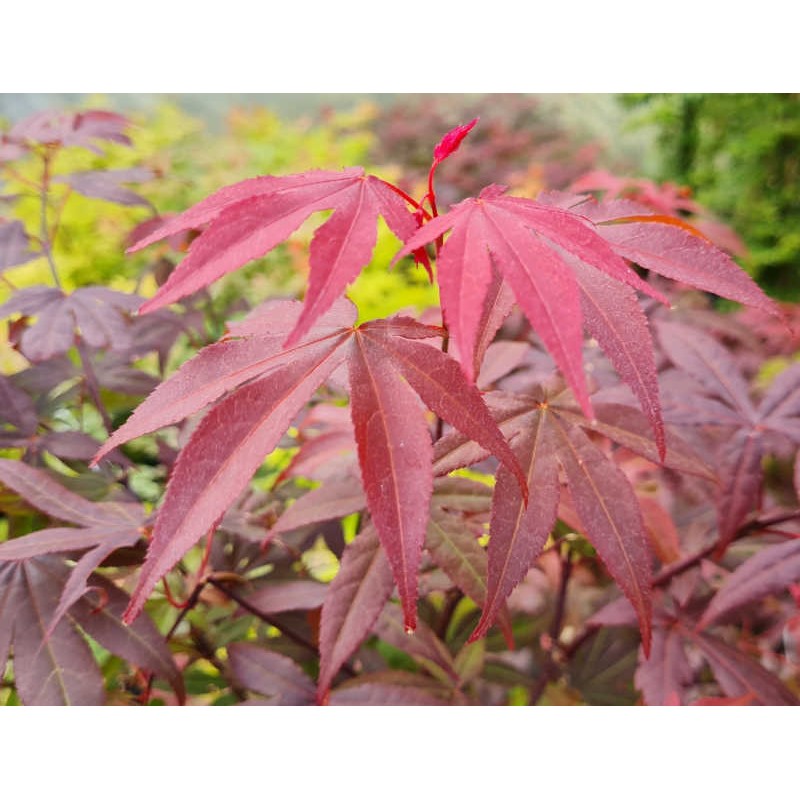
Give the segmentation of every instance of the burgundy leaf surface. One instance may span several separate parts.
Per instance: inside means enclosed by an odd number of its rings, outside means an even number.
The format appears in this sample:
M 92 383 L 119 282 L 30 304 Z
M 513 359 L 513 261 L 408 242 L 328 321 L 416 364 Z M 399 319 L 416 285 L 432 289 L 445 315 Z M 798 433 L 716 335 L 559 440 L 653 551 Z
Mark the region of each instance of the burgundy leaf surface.
M 267 697 L 270 705 L 309 705 L 314 703 L 315 689 L 313 682 L 293 660 L 281 654 L 269 651 L 258 645 L 245 642 L 237 642 L 228 647 L 229 665 L 233 679 L 242 687 Z
M 757 414 L 749 397 L 747 384 L 727 350 L 711 337 L 696 328 L 672 322 L 659 322 L 658 327 L 661 344 L 670 359 L 699 383 L 710 393 L 728 403 L 741 414 L 744 419 L 753 420 Z
M 470 642 L 484 635 L 493 623 L 503 603 L 513 589 L 525 576 L 542 549 L 555 523 L 559 496 L 558 469 L 555 457 L 556 442 L 546 412 L 542 411 L 533 418 L 530 427 L 516 439 L 515 452 L 526 474 L 531 499 L 526 509 L 518 483 L 503 466 L 498 471 L 492 509 L 488 555 L 488 574 L 486 604 L 481 618 L 470 638 Z
M 313 609 L 322 606 L 328 590 L 328 585 L 303 579 L 293 581 L 271 581 L 261 588 L 247 595 L 247 602 L 265 614 L 274 614 L 288 611 Z
M 238 389 L 214 407 L 203 419 L 175 464 L 156 523 L 145 563 L 125 618 L 127 622 L 136 618 L 151 590 L 180 557 L 205 534 L 210 534 L 227 509 L 245 488 L 265 456 L 272 451 L 289 425 L 317 388 L 341 361 L 340 340 L 320 343 L 289 363 Z
M 750 656 L 716 637 L 704 633 L 691 637 L 707 660 L 719 685 L 728 697 L 737 698 L 749 694 L 758 704 L 771 706 L 798 705 L 800 701 L 777 677 L 762 666 Z
M 620 470 L 599 451 L 578 427 L 566 427 L 557 418 L 555 426 L 560 437 L 557 456 L 565 471 L 570 492 L 578 514 L 589 538 L 614 579 L 631 602 L 637 613 L 645 653 L 649 653 L 651 632 L 651 558 L 647 536 L 638 504 L 632 488 Z
M 270 530 L 271 537 L 304 526 L 328 520 L 341 518 L 361 510 L 366 506 L 366 500 L 360 479 L 354 476 L 346 475 L 340 480 L 332 479 L 300 496 L 281 516 L 277 522 Z
M 616 219 L 604 210 L 602 204 L 596 209 L 585 203 L 578 210 L 597 222 L 610 223 L 597 225 L 597 231 L 612 247 L 617 254 L 643 267 L 666 277 L 767 312 L 780 317 L 779 308 L 728 255 L 700 236 L 696 235 L 676 218 L 666 221 L 660 215 L 644 222 L 638 217 Z
M 432 679 L 397 671 L 378 672 L 346 682 L 332 692 L 329 699 L 329 706 L 425 706 L 446 704 L 441 687 Z
M 89 579 L 89 586 L 96 591 L 81 599 L 68 610 L 68 618 L 106 649 L 118 656 L 166 680 L 173 688 L 179 701 L 184 703 L 185 695 L 182 676 L 173 659 L 164 637 L 147 615 L 142 615 L 130 625 L 122 623 L 122 615 L 129 601 L 128 596 L 110 581 L 98 574 Z
M 390 596 L 394 587 L 391 568 L 373 526 L 368 524 L 345 549 L 338 573 L 332 582 L 322 608 L 320 631 L 320 670 L 318 682 L 318 698 L 324 698 L 339 669 L 367 636 Z
M 635 674 L 635 686 L 641 691 L 646 704 L 652 706 L 668 705 L 672 698 L 676 697 L 682 702 L 685 697 L 685 688 L 692 683 L 693 671 L 687 658 L 682 637 L 677 628 L 657 626 L 653 632 L 652 646 L 649 658 L 640 662 Z
M 364 487 L 371 515 L 390 563 L 403 605 L 406 628 L 413 630 L 416 624 L 417 578 L 427 523 L 432 486 L 432 447 L 429 429 L 414 393 L 395 371 L 388 368 L 383 353 L 372 346 L 368 338 L 359 336 L 350 359 L 351 408 Z
M 7 655 L 8 642 L 13 642 L 15 685 L 24 705 L 103 705 L 105 694 L 102 677 L 86 641 L 72 626 L 67 619 L 62 619 L 50 635 L 46 636 L 47 627 L 57 607 L 63 586 L 69 575 L 69 568 L 56 557 L 46 556 L 26 561 L 0 565 L 0 656 Z M 5 654 L 2 646 L 6 642 Z

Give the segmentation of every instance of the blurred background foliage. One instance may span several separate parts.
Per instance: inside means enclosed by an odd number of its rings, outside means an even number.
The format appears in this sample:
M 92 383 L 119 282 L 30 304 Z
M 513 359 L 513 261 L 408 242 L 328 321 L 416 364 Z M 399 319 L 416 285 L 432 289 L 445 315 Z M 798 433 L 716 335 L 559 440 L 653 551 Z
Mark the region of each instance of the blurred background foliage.
M 731 94 L 643 94 L 621 96 L 621 104 L 632 112 L 629 125 L 655 128 L 658 162 L 651 178 L 682 184 L 690 188 L 696 200 L 717 214 L 744 239 L 749 251 L 742 263 L 768 293 L 786 300 L 800 300 L 800 131 L 800 94 Z
M 152 170 L 153 179 L 133 187 L 161 214 L 180 211 L 224 185 L 259 174 L 300 172 L 314 167 L 337 169 L 356 164 L 398 183 L 413 195 L 421 197 L 433 146 L 446 130 L 477 115 L 482 119 L 463 151 L 436 174 L 442 209 L 492 182 L 509 184 L 514 190 L 534 197 L 541 189 L 566 189 L 583 173 L 600 168 L 629 177 L 667 181 L 690 188 L 692 195 L 741 236 L 749 250 L 740 260 L 770 294 L 789 301 L 800 298 L 800 95 L 637 94 L 618 95 L 242 95 L 102 96 L 0 95 L 0 131 L 37 108 L 106 108 L 125 112 L 133 119 L 133 148 L 111 145 L 96 155 L 74 148 L 59 153 L 55 173 L 143 166 Z M 152 295 L 162 250 L 123 256 L 129 231 L 153 214 L 147 208 L 121 206 L 72 194 L 60 219 L 56 254 L 67 288 L 96 283 Z M 404 263 L 386 271 L 398 243 L 384 227 L 373 263 L 349 290 L 364 319 L 411 307 L 424 308 L 437 300 L 424 271 Z M 292 241 L 211 289 L 221 309 L 244 292 L 251 303 L 278 294 L 297 295 L 305 284 L 307 243 L 316 221 L 311 219 Z M 0 189 L 0 214 L 23 219 L 31 232 L 38 227 L 39 204 L 22 183 L 7 175 Z M 15 287 L 49 282 L 47 267 L 42 259 L 5 273 Z M 34 163 L 16 165 L 20 179 L 33 178 Z M 7 297 L 8 287 L 0 287 L 0 301 Z

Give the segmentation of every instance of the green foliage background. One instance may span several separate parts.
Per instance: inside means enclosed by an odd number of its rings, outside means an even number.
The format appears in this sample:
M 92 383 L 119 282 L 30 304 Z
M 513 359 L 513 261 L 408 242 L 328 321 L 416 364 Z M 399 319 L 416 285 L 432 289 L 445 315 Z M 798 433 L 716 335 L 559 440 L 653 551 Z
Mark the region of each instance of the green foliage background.
M 659 163 L 654 179 L 673 181 L 691 188 L 697 200 L 714 212 L 742 236 L 750 251 L 743 264 L 769 294 L 788 300 L 800 300 L 800 132 L 800 94 L 732 94 L 645 94 L 624 96 L 621 101 L 632 110 L 631 124 L 653 124 L 657 130 Z

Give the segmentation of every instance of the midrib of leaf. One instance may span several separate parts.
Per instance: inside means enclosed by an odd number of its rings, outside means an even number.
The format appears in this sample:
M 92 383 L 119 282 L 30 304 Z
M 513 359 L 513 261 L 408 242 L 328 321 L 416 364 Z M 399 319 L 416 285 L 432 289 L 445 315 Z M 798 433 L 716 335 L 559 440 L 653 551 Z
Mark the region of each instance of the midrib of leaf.
M 537 425 L 535 437 L 531 450 L 531 457 L 527 472 L 527 483 L 529 486 L 537 465 L 537 458 L 540 446 L 543 436 L 544 426 L 546 423 L 546 413 L 544 409 L 540 409 L 537 418 Z M 520 523 L 527 509 L 524 503 L 520 502 L 517 513 L 510 544 L 506 549 L 506 553 L 502 568 L 501 575 L 505 576 L 507 571 L 513 549 L 519 537 Z M 491 608 L 494 609 L 497 605 L 497 591 L 491 601 Z
M 364 204 L 367 188 L 366 181 L 362 181 L 358 191 L 358 199 L 356 208 L 353 214 L 345 236 L 344 236 L 338 249 L 336 258 L 332 265 L 329 273 L 334 272 L 341 260 L 342 254 L 351 238 L 354 228 L 356 227 L 361 215 L 361 211 Z
M 561 421 L 555 416 L 555 420 L 561 436 L 571 453 L 574 461 L 589 484 L 593 493 L 602 509 L 604 515 L 610 524 L 622 555 L 628 572 L 632 579 L 632 585 L 638 599 L 638 610 L 646 608 L 646 602 L 639 589 L 639 582 L 627 553 L 622 535 L 609 511 L 602 493 L 598 489 L 589 471 L 588 471 L 566 432 Z
M 660 431 L 656 421 L 661 419 L 659 409 L 653 405 L 647 388 L 647 384 L 638 366 L 638 359 L 633 356 L 624 338 L 617 336 L 615 327 L 601 305 L 596 302 L 583 285 L 580 286 L 583 296 L 603 319 L 608 329 L 614 332 L 615 341 L 624 351 L 629 365 L 631 365 L 636 373 L 637 385 L 643 389 L 642 396 L 636 391 L 638 400 L 646 405 L 651 422 L 656 428 L 656 438 L 661 440 L 662 447 L 665 448 L 663 424 Z
M 503 233 L 502 229 L 491 216 L 483 211 L 483 218 L 490 224 L 512 252 L 516 260 L 522 267 L 522 271 L 524 275 L 529 275 L 524 266 L 525 262 L 516 249 L 508 240 Z M 534 280 L 529 277 L 528 282 L 533 292 L 539 300 L 540 305 L 548 319 L 553 330 L 557 333 L 560 329 L 553 317 L 548 304 L 544 302 Z M 562 351 L 562 357 L 565 362 L 569 360 L 566 358 L 567 352 L 559 336 L 559 346 Z
M 285 209 L 270 216 L 267 227 L 281 221 L 307 207 L 309 215 L 315 211 L 325 210 L 326 206 L 315 207 L 339 193 L 348 191 L 354 182 L 354 178 L 344 177 L 335 178 L 311 184 L 315 187 L 326 183 L 343 182 L 348 183 L 344 187 L 340 186 L 334 187 L 329 191 L 310 200 L 299 200 L 293 197 L 294 202 L 289 209 Z M 237 207 L 242 211 L 246 210 L 246 206 L 260 200 L 271 199 L 277 196 L 308 188 L 308 185 L 296 185 L 240 199 L 224 207 L 214 219 L 212 219 L 211 224 L 219 220 L 220 216 Z
M 483 421 L 476 418 L 468 407 L 460 402 L 458 394 L 454 392 L 443 383 L 434 377 L 435 373 L 428 373 L 419 368 L 414 361 L 406 357 L 400 352 L 383 345 L 380 339 L 370 335 L 368 331 L 362 333 L 372 344 L 384 352 L 387 358 L 403 364 L 404 368 L 421 376 L 421 381 L 434 385 L 436 390 L 453 406 L 458 408 L 462 417 L 469 419 L 473 427 L 482 427 Z M 517 479 L 523 477 L 521 469 L 517 468 Z M 507 445 L 501 433 L 500 439 Z M 499 454 L 494 453 L 498 458 L 503 459 Z M 510 447 L 507 447 L 507 452 L 511 453 Z M 528 489 L 526 485 L 523 493 Z
M 239 447 L 223 460 L 206 485 L 206 489 L 202 492 L 201 496 L 206 495 L 215 481 L 219 478 L 221 473 L 226 471 L 231 461 L 235 459 L 242 450 L 247 448 L 249 443 L 258 433 L 264 421 L 264 417 L 259 421 L 243 439 Z M 311 375 L 318 370 L 330 359 L 339 352 L 339 348 L 335 347 L 305 372 L 300 380 L 293 382 L 289 388 L 279 398 L 273 405 L 270 415 L 275 409 L 280 407 L 300 386 L 304 384 Z M 341 333 L 337 333 L 325 338 L 338 336 L 343 340 L 347 338 L 348 334 L 343 337 Z
M 341 175 L 312 181 L 310 185 L 317 186 L 321 186 L 332 183 L 348 183 L 347 189 L 353 183 L 364 175 L 362 167 L 361 174 L 357 176 Z M 263 192 L 246 199 L 253 199 L 253 197 L 263 197 L 283 194 L 305 188 L 310 184 L 300 184 L 276 189 L 264 193 Z M 338 191 L 342 191 L 341 187 L 333 190 L 327 195 L 323 195 L 326 197 Z
M 720 371 L 716 366 L 713 361 L 709 361 L 701 349 L 695 347 L 693 343 L 689 342 L 689 346 L 692 352 L 703 364 L 707 369 L 719 382 L 726 390 L 733 405 L 742 415 L 747 421 L 753 421 L 754 414 L 754 410 L 749 403 L 745 407 L 740 401 L 736 391 L 732 389 L 730 384 L 726 378 L 725 373 Z
M 394 478 L 391 482 L 391 487 L 395 502 L 396 516 L 398 523 L 401 542 L 400 552 L 402 564 L 402 575 L 407 578 L 406 542 L 407 538 L 406 531 L 401 527 L 403 519 L 397 487 L 397 482 Z M 377 384 L 374 377 L 361 337 L 364 333 L 360 331 L 355 337 L 363 363 L 371 384 L 373 394 L 377 401 L 380 397 Z M 388 449 L 392 477 L 397 474 L 395 467 L 394 448 L 390 445 Z M 391 441 L 385 419 L 385 415 L 382 412 L 379 416 L 387 444 Z
M 46 628 L 44 624 L 43 618 L 31 580 L 27 573 L 27 567 L 23 564 L 21 568 L 27 587 L 32 607 L 35 613 L 35 617 L 41 633 L 41 643 L 40 647 L 44 647 L 51 663 L 52 667 L 43 685 L 45 687 L 51 676 L 55 675 L 66 705 L 72 705 L 67 687 L 62 676 L 62 671 L 54 654 L 50 643 L 50 639 L 46 634 Z
M 330 339 L 342 336 L 342 330 L 337 330 L 320 338 L 301 343 L 248 365 L 236 370 L 224 373 L 225 384 L 231 378 L 247 372 L 256 368 L 266 368 L 272 361 L 285 360 L 297 354 L 305 348 L 317 345 Z M 190 399 L 207 391 L 209 384 L 205 383 L 202 389 L 191 392 L 182 396 L 183 399 Z M 258 334 L 246 338 L 258 338 Z M 259 375 L 253 375 L 254 378 L 262 377 Z
M 108 519 L 102 516 L 98 517 L 92 516 L 92 511 L 96 510 L 91 502 L 78 495 L 73 495 L 72 501 L 74 505 L 70 506 L 67 502 L 63 501 L 57 493 L 48 493 L 43 489 L 39 488 L 29 480 L 27 475 L 23 473 L 21 479 L 23 485 L 33 488 L 34 493 L 40 497 L 47 493 L 47 502 L 59 508 L 64 509 L 64 516 L 45 510 L 40 504 L 40 500 L 36 502 L 27 499 L 24 495 L 20 495 L 36 508 L 51 517 L 74 523 L 82 527 L 88 527 L 84 521 L 75 523 L 75 505 L 86 505 L 77 510 L 77 514 L 95 523 L 108 524 Z M 70 491 L 59 484 L 57 489 L 63 489 L 64 493 Z M 0 483 L 3 478 L 0 474 Z
M 707 638 L 703 635 L 697 635 L 690 629 L 682 626 L 682 632 L 692 640 L 706 655 L 709 661 L 719 663 L 740 681 L 754 697 L 759 698 L 761 696 L 757 689 L 751 684 L 746 675 L 744 675 L 735 661 L 730 660 L 727 653 L 723 650 L 719 649 L 708 643 Z
M 339 632 L 344 630 L 354 610 L 359 610 L 360 605 L 359 600 L 362 593 L 366 591 L 365 586 L 368 577 L 381 553 L 381 545 L 378 539 L 377 544 L 366 568 L 363 573 L 363 579 L 351 581 L 350 583 L 358 583 L 357 588 L 352 602 L 349 606 L 346 612 L 342 623 L 339 628 Z M 340 636 L 335 637 L 338 643 Z

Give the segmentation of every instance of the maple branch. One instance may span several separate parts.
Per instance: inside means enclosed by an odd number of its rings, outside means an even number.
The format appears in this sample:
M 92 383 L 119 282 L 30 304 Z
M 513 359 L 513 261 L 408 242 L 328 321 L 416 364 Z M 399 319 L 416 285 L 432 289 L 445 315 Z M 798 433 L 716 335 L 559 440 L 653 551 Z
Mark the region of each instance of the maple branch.
M 319 659 L 319 652 L 318 647 L 301 635 L 297 633 L 271 615 L 264 613 L 234 591 L 227 587 L 224 582 L 211 576 L 207 578 L 207 583 L 215 587 L 242 608 L 276 629 L 296 644 L 311 652 Z M 355 676 L 356 672 L 345 663 L 340 669 L 351 677 Z
M 657 588 L 668 584 L 671 580 L 695 566 L 701 561 L 713 555 L 719 543 L 714 541 L 695 553 L 691 554 L 661 570 L 652 580 L 651 587 Z M 767 532 L 774 525 L 800 518 L 800 509 L 789 512 L 782 512 L 757 520 L 753 520 L 740 527 L 732 539 L 731 543 L 758 532 Z M 601 626 L 586 627 L 572 642 L 560 648 L 564 659 L 569 660 L 584 643 L 597 633 Z
M 195 587 L 185 602 L 173 624 L 165 636 L 165 641 L 168 642 L 174 634 L 180 624 L 188 613 L 197 603 L 201 593 L 205 586 L 205 582 L 201 581 Z
M 433 183 L 435 171 L 439 163 L 434 162 L 429 172 L 428 181 L 428 192 L 426 196 L 431 207 L 432 217 L 438 216 L 438 211 L 435 198 L 435 192 Z
M 40 189 L 40 245 L 49 265 L 51 273 L 57 288 L 62 289 L 62 285 L 58 273 L 52 254 L 51 240 L 49 235 L 47 218 L 48 202 L 48 194 L 50 182 L 50 176 L 51 154 L 47 151 L 42 155 L 43 165 L 43 171 Z
M 227 683 L 231 691 L 239 702 L 244 702 L 247 698 L 247 692 L 238 684 L 228 668 L 228 665 L 219 659 L 216 654 L 214 646 L 200 629 L 193 625 L 190 627 L 190 634 L 193 642 L 199 654 L 216 668 L 220 674 L 225 677 Z
M 568 584 L 572 573 L 573 564 L 568 552 L 561 555 L 559 582 L 554 612 L 549 631 L 549 648 L 545 650 L 546 660 L 539 678 L 532 689 L 528 705 L 536 705 L 540 699 L 549 682 L 555 678 L 561 670 L 561 666 L 554 656 L 554 650 L 558 646 L 565 615 Z
M 654 577 L 651 585 L 655 588 L 666 584 L 676 576 L 686 571 L 714 553 L 718 545 L 716 541 L 703 548 L 698 552 L 684 558 L 661 571 Z M 731 542 L 736 541 L 754 533 L 768 529 L 774 525 L 800 518 L 800 510 L 789 512 L 781 512 L 768 517 L 750 521 L 738 529 Z
M 50 241 L 54 241 L 57 235 L 64 209 L 69 198 L 72 192 L 72 188 L 67 186 L 67 190 L 63 196 L 56 210 L 54 219 L 50 229 L 49 238 Z

